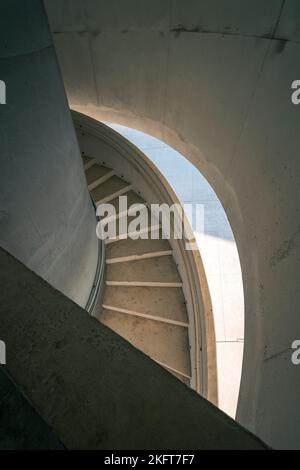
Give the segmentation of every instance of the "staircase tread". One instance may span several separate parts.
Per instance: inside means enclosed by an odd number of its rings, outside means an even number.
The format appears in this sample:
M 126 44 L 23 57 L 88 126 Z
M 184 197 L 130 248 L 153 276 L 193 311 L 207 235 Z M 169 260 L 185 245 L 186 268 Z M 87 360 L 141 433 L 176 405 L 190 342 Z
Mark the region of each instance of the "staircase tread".
M 122 313 L 126 315 L 134 316 L 139 318 L 162 322 L 163 323 L 174 324 L 172 325 L 180 326 L 184 328 L 188 328 L 189 324 L 185 322 L 181 322 L 170 318 L 166 318 L 155 315 L 142 314 L 141 312 L 137 312 L 132 310 L 121 307 L 116 307 L 112 305 L 108 305 L 104 304 L 103 303 L 102 308 L 111 311 L 115 311 L 119 313 Z
M 123 337 L 136 347 L 154 359 L 164 363 L 190 376 L 189 342 L 187 329 L 181 327 L 157 322 L 151 320 L 128 316 L 126 314 L 110 311 L 104 309 L 99 318 L 101 322 L 112 329 Z M 124 321 L 124 316 L 126 316 L 126 321 Z
M 95 202 L 96 202 L 111 195 L 120 190 L 126 187 L 129 183 L 114 175 L 108 180 L 103 183 L 91 191 L 91 194 Z
M 185 300 L 183 294 L 182 289 L 151 287 L 124 287 L 120 286 L 116 287 L 112 286 L 107 286 L 104 295 L 103 304 L 124 308 L 142 313 L 144 314 L 157 316 L 187 323 L 188 319 L 186 309 Z
M 137 255 L 141 255 L 147 253 L 169 250 L 170 246 L 168 240 L 159 239 L 157 240 L 145 239 L 141 239 L 133 240 L 130 238 L 118 241 L 117 243 L 108 244 L 106 248 L 106 258 L 115 258 L 125 256 Z M 161 230 L 160 232 L 160 238 L 161 236 Z
M 140 254 L 133 254 L 129 256 L 123 256 L 112 258 L 106 257 L 106 263 L 109 264 L 124 262 L 133 261 L 144 259 L 148 259 L 157 257 L 168 256 L 172 256 L 173 254 L 172 250 L 170 248 L 169 250 L 151 251 L 147 251 Z
M 141 225 L 139 220 L 140 214 L 135 215 L 131 216 L 124 214 L 119 217 L 111 219 L 109 223 L 114 223 L 116 232 L 115 232 L 117 236 L 123 235 L 137 231 L 139 231 L 144 228 L 148 227 L 151 221 L 150 220 L 148 207 L 144 206 L 142 210 L 144 214 L 147 213 L 148 215 L 145 220 L 145 226 Z M 104 232 L 107 232 L 109 228 L 108 223 L 105 219 L 108 216 L 105 213 L 105 218 L 100 218 L 102 219 L 103 227 Z M 132 240 L 134 243 L 140 239 L 134 240 L 128 237 L 128 240 Z M 115 235 L 114 233 L 109 236 L 114 237 Z M 145 240 L 149 242 L 152 240 Z
M 111 169 L 95 164 L 87 170 L 86 169 L 85 175 L 86 173 L 87 184 L 89 185 L 98 179 L 102 177 L 111 172 Z
M 92 160 L 93 160 L 93 157 L 88 156 L 86 155 L 82 155 L 83 165 L 84 163 L 84 165 L 88 163 Z
M 155 258 L 126 262 L 118 264 L 110 264 L 106 266 L 106 281 L 127 281 L 150 282 L 181 282 L 181 280 L 176 266 L 172 257 L 170 255 L 165 257 Z
M 140 196 L 133 190 L 131 190 L 126 193 L 127 201 L 127 207 L 129 208 L 131 205 L 136 204 L 145 204 L 145 200 Z M 114 199 L 111 202 L 112 205 L 114 205 L 117 215 L 119 212 L 119 197 Z

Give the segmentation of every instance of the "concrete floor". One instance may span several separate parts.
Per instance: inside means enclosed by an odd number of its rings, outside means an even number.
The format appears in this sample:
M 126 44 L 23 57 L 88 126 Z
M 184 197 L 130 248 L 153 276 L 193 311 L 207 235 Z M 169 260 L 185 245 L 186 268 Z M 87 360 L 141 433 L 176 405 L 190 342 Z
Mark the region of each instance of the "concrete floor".
M 239 258 L 233 234 L 224 210 L 216 194 L 205 178 L 201 174 L 191 163 L 180 154 L 161 141 L 141 132 L 122 126 L 105 122 L 125 137 L 143 151 L 159 169 L 169 182 L 176 193 L 181 203 L 203 204 L 204 210 L 204 226 L 195 234 L 204 264 L 209 285 L 213 306 L 217 345 L 218 380 L 219 392 L 219 407 L 230 416 L 235 417 L 240 383 L 244 341 L 244 300 L 242 278 Z

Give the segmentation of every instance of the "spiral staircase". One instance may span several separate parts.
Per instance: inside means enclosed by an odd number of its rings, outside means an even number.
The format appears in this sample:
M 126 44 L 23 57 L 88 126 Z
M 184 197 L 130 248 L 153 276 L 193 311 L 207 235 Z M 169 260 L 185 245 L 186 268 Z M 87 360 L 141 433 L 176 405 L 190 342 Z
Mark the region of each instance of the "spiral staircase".
M 214 340 L 212 315 L 209 294 L 199 252 L 186 250 L 187 236 L 189 242 L 194 241 L 193 235 L 186 219 L 184 221 L 184 239 L 179 240 L 174 237 L 174 217 L 169 240 L 164 232 L 161 218 L 154 215 L 151 210 L 151 204 L 180 204 L 166 181 L 156 168 L 138 149 L 109 127 L 77 113 L 73 113 L 87 183 L 94 205 L 97 210 L 101 233 L 107 231 L 108 221 L 116 223 L 116 231 L 104 240 L 101 252 L 105 260 L 105 269 L 102 274 L 103 280 L 98 296 L 91 313 L 97 319 L 120 335 L 183 382 L 200 393 L 205 394 L 210 388 L 212 401 L 216 402 L 216 377 L 210 378 L 207 364 L 208 356 L 207 342 Z M 144 212 L 149 222 L 146 227 L 130 228 L 135 218 Z M 110 203 L 114 208 L 116 213 L 108 218 L 105 210 L 98 212 L 101 205 Z M 126 206 L 123 210 L 121 199 L 126 197 Z M 206 311 L 207 319 L 203 318 Z M 133 214 L 131 208 L 135 209 Z
M 188 319 L 185 300 L 182 290 L 182 281 L 177 268 L 169 242 L 164 238 L 160 228 L 157 239 L 133 239 L 126 233 L 106 240 L 106 283 L 103 304 L 97 305 L 94 315 L 103 323 L 111 328 L 186 383 L 190 384 L 191 370 L 188 331 Z M 133 204 L 147 205 L 152 201 L 146 201 L 133 189 L 133 185 L 122 178 L 120 169 L 101 165 L 93 157 L 85 156 L 83 158 L 88 186 L 96 206 L 110 202 L 118 211 L 120 195 L 127 196 L 128 208 Z M 125 213 L 117 212 L 116 216 L 117 234 L 121 234 L 119 229 L 121 220 L 127 218 L 129 223 L 134 218 Z M 122 239 L 122 235 L 129 236 Z

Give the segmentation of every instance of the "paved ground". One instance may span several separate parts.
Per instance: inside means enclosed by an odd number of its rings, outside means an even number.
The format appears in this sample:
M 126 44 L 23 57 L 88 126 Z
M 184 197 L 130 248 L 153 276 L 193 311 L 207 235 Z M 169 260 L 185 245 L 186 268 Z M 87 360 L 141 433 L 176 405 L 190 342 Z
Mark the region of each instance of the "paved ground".
M 181 155 L 163 142 L 141 132 L 121 126 L 109 124 L 139 148 L 155 163 L 171 185 L 182 203 L 203 204 L 204 208 L 204 225 L 195 233 L 205 267 L 212 299 L 216 332 L 219 391 L 219 405 L 221 409 L 231 416 L 235 416 L 240 381 L 244 338 L 244 302 L 242 280 L 239 259 L 233 235 L 225 213 L 221 204 L 211 186 L 196 168 Z

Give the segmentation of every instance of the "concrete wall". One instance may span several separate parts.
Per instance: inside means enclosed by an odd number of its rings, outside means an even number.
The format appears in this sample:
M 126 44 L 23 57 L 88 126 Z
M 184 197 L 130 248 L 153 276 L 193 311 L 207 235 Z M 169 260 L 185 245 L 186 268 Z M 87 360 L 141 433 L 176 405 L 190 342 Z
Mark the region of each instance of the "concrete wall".
M 71 449 L 224 449 L 266 449 L 264 444 L 222 412 L 178 380 L 168 372 L 53 288 L 6 252 L 0 248 L 0 303 L 1 337 L 7 344 L 7 363 L 4 370 L 17 386 L 20 393 L 26 396 L 32 406 L 66 448 Z M 34 423 L 32 419 L 32 432 L 34 435 Z M 22 417 L 22 409 L 18 417 Z
M 79 150 L 51 37 L 42 2 L 38 0 L 4 0 L 0 6 L 0 77 L 6 84 L 6 105 L 0 105 L 0 245 L 6 249 L 64 293 L 81 305 L 85 305 L 94 279 L 98 253 L 98 245 L 95 233 L 96 219 L 87 189 Z
M 236 239 L 242 267 L 245 296 L 245 350 L 238 420 L 275 447 L 299 447 L 300 437 L 300 371 L 291 362 L 291 342 L 300 335 L 299 244 L 299 180 L 300 108 L 291 104 L 291 82 L 300 77 L 300 17 L 298 0 L 201 0 L 168 0 L 60 1 L 51 0 L 46 3 L 70 105 L 77 110 L 96 118 L 126 125 L 156 136 L 178 150 L 196 165 L 214 188 L 226 211 Z

